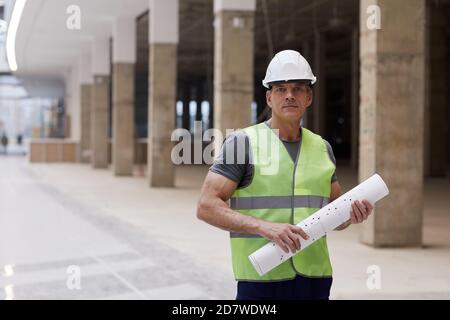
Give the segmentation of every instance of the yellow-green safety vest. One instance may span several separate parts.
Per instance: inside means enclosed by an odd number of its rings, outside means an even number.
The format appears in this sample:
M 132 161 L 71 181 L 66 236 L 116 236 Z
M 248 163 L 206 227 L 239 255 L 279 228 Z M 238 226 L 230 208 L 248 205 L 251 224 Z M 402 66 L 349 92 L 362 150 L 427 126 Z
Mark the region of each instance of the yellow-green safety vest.
M 242 129 L 248 135 L 253 159 L 254 173 L 250 184 L 242 188 L 236 189 L 230 200 L 230 208 L 243 214 L 273 222 L 297 224 L 321 208 L 328 204 L 331 190 L 331 178 L 335 170 L 335 165 L 330 159 L 325 142 L 320 136 L 304 128 L 301 129 L 302 141 L 295 163 L 283 144 L 273 130 L 264 123 Z M 293 279 L 297 274 L 310 277 L 329 277 L 333 274 L 325 236 L 315 242 L 263 276 L 260 277 L 247 257 L 270 241 L 258 235 L 239 234 L 231 232 L 230 237 L 233 269 L 236 280 L 241 281 L 276 281 Z

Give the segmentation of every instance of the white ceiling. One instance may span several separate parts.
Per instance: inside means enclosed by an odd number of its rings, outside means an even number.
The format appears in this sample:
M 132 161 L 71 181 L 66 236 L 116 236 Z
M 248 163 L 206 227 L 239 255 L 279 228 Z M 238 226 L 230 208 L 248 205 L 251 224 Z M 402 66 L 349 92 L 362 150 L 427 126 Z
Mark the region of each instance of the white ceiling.
M 95 37 L 110 37 L 112 33 L 112 24 L 115 17 L 136 17 L 148 9 L 149 0 L 28 0 L 23 13 L 16 40 L 16 57 L 19 69 L 16 74 L 20 76 L 26 76 L 35 75 L 53 77 L 62 77 L 65 72 L 76 63 L 81 53 L 90 51 L 92 42 Z M 69 5 L 76 5 L 80 7 L 81 15 L 81 30 L 69 30 L 66 26 L 67 19 L 71 16 L 66 12 Z

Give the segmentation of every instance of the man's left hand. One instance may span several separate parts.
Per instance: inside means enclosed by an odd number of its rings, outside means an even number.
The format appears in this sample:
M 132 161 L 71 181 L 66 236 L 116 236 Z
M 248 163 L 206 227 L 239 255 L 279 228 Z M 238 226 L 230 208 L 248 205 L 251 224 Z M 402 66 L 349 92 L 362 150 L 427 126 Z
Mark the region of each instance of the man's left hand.
M 350 219 L 351 224 L 356 224 L 361 223 L 368 218 L 368 216 L 372 213 L 373 209 L 373 205 L 369 202 L 366 200 L 362 200 L 362 202 L 361 202 L 357 200 L 353 202 L 351 206 Z

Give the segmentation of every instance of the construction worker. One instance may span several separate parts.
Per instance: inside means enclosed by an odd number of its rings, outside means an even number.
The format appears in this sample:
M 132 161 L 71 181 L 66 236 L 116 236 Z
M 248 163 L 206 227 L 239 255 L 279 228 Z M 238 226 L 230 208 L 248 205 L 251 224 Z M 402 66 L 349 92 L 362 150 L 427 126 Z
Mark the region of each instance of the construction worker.
M 237 284 L 237 300 L 284 299 L 328 299 L 332 282 L 332 270 L 325 236 L 263 276 L 259 276 L 249 260 L 249 255 L 270 241 L 276 242 L 285 252 L 300 250 L 300 237 L 307 239 L 308 235 L 299 227 L 295 225 L 341 195 L 342 191 L 335 173 L 335 159 L 330 145 L 318 135 L 300 126 L 302 117 L 313 101 L 312 85 L 317 81 L 308 63 L 298 51 L 284 50 L 275 55 L 268 67 L 263 84 L 267 89 L 266 101 L 272 112 L 272 116 L 268 121 L 237 131 L 228 137 L 205 179 L 198 204 L 197 217 L 212 225 L 230 232 L 233 269 Z M 353 223 L 361 223 L 371 214 L 373 207 L 367 200 L 352 202 L 351 219 L 335 230 L 343 230 Z M 267 139 L 257 138 L 263 133 L 278 133 L 275 142 L 275 150 L 279 150 L 278 157 L 273 157 L 267 150 Z M 264 164 L 271 161 L 277 161 L 278 170 L 270 174 L 263 173 Z M 239 154 L 244 149 L 245 155 Z

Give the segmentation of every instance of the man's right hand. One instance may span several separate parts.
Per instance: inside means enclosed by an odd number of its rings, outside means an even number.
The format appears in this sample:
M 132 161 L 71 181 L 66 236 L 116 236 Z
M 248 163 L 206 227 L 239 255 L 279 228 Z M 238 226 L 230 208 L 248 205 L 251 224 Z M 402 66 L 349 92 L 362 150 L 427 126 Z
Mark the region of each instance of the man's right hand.
M 299 236 L 306 240 L 310 237 L 299 227 L 291 224 L 283 223 L 275 223 L 266 221 L 262 221 L 259 228 L 259 234 L 265 238 L 276 243 L 281 249 L 287 253 L 291 250 L 292 254 L 296 252 L 301 248 Z

